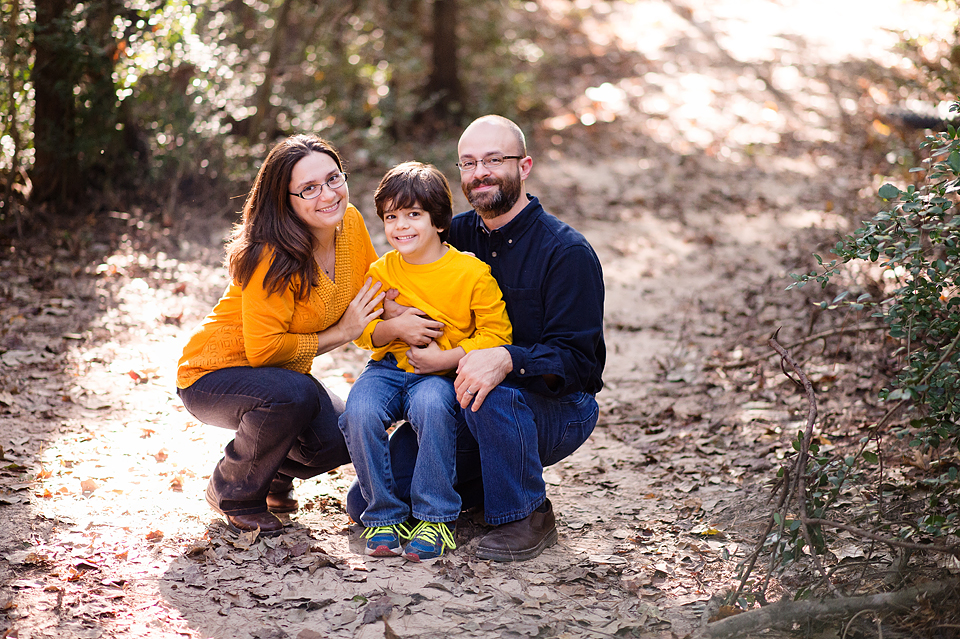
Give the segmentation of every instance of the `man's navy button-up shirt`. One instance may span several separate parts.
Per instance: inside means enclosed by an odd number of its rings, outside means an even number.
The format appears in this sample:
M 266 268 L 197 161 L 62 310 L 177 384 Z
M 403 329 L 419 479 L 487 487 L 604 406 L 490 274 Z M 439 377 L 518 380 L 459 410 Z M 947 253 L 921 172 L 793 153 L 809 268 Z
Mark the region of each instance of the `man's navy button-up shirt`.
M 448 241 L 459 250 L 471 252 L 488 264 L 503 293 L 513 329 L 513 344 L 506 347 L 512 358 L 513 370 L 508 379 L 542 395 L 559 396 L 582 391 L 595 394 L 603 387 L 601 376 L 605 362 L 605 345 L 603 335 L 604 286 L 600 261 L 582 234 L 544 210 L 536 197 L 528 195 L 529 203 L 515 218 L 501 228 L 490 231 L 474 210 L 453 218 Z M 542 375 L 554 375 L 560 383 L 548 386 Z

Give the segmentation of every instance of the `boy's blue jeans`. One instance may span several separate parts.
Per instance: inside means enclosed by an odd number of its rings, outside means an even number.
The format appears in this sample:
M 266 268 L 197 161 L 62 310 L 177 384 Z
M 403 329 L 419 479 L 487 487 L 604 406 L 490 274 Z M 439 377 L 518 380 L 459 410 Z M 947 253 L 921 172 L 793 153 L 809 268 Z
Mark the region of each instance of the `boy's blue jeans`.
M 561 461 L 580 447 L 592 433 L 600 411 L 593 395 L 577 393 L 558 398 L 545 397 L 502 382 L 487 397 L 478 412 L 466 410 L 459 413 L 456 458 L 457 489 L 466 508 L 483 503 L 486 523 L 498 525 L 522 519 L 542 504 L 546 497 L 543 468 Z M 403 425 L 395 430 L 390 440 L 393 477 L 398 484 L 398 495 L 404 500 L 404 486 L 409 486 L 413 461 L 418 458 L 417 440 L 409 426 Z M 364 497 L 355 483 L 347 495 L 347 510 L 355 519 L 364 507 Z
M 367 527 L 386 526 L 405 522 L 411 514 L 421 521 L 448 522 L 456 520 L 461 510 L 461 498 L 453 488 L 456 478 L 455 460 L 458 407 L 452 380 L 444 376 L 408 373 L 396 367 L 396 359 L 388 354 L 382 361 L 369 361 L 351 389 L 339 424 L 356 470 L 359 487 L 365 506 L 352 517 Z M 391 459 L 387 430 L 393 423 L 405 419 L 409 423 L 418 446 L 418 454 L 402 462 L 405 484 L 401 491 L 394 475 L 395 460 Z

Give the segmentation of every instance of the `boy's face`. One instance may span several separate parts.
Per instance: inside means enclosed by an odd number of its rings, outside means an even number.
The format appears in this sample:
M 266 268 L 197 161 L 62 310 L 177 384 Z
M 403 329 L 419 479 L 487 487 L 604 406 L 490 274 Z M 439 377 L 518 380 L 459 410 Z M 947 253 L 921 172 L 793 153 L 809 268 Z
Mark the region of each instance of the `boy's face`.
M 443 230 L 434 227 L 430 214 L 418 206 L 395 209 L 388 207 L 384 215 L 385 234 L 390 245 L 399 252 L 405 261 L 412 264 L 426 264 L 437 260 L 446 252 L 438 234 Z

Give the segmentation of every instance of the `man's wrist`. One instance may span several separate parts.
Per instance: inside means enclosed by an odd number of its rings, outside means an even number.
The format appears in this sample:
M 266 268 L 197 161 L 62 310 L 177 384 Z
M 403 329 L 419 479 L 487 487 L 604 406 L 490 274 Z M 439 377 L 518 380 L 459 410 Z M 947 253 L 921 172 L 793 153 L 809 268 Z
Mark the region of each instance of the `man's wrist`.
M 513 373 L 517 368 L 514 362 L 512 350 L 507 346 L 500 346 L 496 348 L 502 349 L 505 354 L 505 358 L 503 366 L 505 374 Z M 520 375 L 524 374 L 522 367 L 520 370 Z

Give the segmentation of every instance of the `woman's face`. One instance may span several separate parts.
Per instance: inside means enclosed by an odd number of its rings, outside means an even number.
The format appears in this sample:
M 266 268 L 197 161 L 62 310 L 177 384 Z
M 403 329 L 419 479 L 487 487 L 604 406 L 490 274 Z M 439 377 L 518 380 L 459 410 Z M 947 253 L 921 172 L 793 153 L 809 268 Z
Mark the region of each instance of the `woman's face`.
M 289 195 L 289 201 L 296 214 L 307 226 L 315 236 L 323 241 L 327 241 L 334 230 L 344 217 L 348 201 L 348 188 L 346 182 L 334 190 L 326 183 L 339 174 L 340 170 L 331 156 L 320 152 L 313 152 L 297 162 L 292 171 L 288 193 L 301 193 L 308 187 L 321 187 L 320 195 L 313 199 L 306 200 L 296 195 Z

